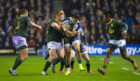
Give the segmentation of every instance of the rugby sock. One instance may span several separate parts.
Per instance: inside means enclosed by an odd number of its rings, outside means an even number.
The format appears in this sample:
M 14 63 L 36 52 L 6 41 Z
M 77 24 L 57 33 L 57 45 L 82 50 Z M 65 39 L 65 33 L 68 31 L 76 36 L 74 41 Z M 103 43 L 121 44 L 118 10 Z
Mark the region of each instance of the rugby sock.
M 21 61 L 20 57 L 17 57 L 15 61 L 15 63 L 13 67 L 11 68 L 15 70 L 16 70 L 18 66 L 22 63 L 22 59 Z
M 62 60 L 61 63 L 60 71 L 62 71 L 65 64 L 65 60 Z
M 45 55 L 45 59 L 46 61 L 49 57 L 49 53 L 47 53 L 46 57 Z
M 43 71 L 47 71 L 47 70 L 51 64 L 51 62 L 47 61 L 46 63 Z
M 58 57 L 54 59 L 53 65 L 54 65 L 60 62 L 60 59 Z
M 78 62 L 80 68 L 82 65 L 82 60 L 81 60 L 79 61 Z
M 90 62 L 86 62 L 87 71 L 89 72 L 90 70 Z
M 71 67 L 73 70 L 74 61 L 75 63 L 74 57 L 71 61 Z
M 108 67 L 105 65 L 103 65 L 103 69 L 106 69 Z
M 70 65 L 66 65 L 66 71 L 70 71 Z

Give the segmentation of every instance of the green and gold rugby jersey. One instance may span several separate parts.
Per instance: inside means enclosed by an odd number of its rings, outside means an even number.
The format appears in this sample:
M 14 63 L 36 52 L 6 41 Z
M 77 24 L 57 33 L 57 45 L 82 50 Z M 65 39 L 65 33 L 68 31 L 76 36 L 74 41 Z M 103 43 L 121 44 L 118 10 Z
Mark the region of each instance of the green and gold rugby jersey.
M 22 16 L 18 17 L 13 23 L 14 31 L 14 36 L 18 36 L 27 37 L 28 30 L 29 28 L 29 24 L 28 24 L 31 20 L 29 16 Z
M 122 31 L 125 30 L 127 31 L 128 29 L 128 25 L 126 24 L 113 19 L 111 19 L 106 25 L 106 32 L 110 34 L 110 38 L 111 40 L 115 40 L 124 39 L 124 36 L 122 35 Z
M 54 20 L 52 20 L 49 24 L 48 31 L 47 42 L 53 41 L 58 42 L 62 42 L 63 34 L 59 31 L 53 28 L 51 25 L 53 22 L 58 23 Z

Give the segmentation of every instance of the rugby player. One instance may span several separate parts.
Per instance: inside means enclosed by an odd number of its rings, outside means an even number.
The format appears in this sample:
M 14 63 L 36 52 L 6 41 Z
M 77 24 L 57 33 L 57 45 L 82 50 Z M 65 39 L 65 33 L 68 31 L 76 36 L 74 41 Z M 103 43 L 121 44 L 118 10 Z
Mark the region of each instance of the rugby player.
M 43 75 L 47 75 L 47 70 L 56 57 L 56 55 L 60 58 L 58 60 L 64 61 L 64 47 L 62 43 L 63 36 L 63 32 L 61 30 L 61 21 L 64 19 L 65 15 L 63 11 L 64 10 L 60 10 L 56 12 L 56 16 L 54 20 L 52 20 L 49 24 L 48 30 L 47 43 L 47 47 L 49 55 L 49 58 L 45 65 L 45 66 L 42 72 L 40 73 Z
M 13 26 L 10 26 L 8 29 L 8 34 L 12 40 L 13 44 L 15 47 L 19 52 L 20 53 L 18 57 L 16 58 L 14 66 L 9 70 L 9 73 L 14 76 L 17 76 L 18 74 L 16 72 L 17 67 L 21 64 L 22 64 L 22 62 L 28 58 L 28 46 L 26 42 L 27 33 L 28 33 L 29 26 L 33 27 L 38 28 L 41 30 L 42 30 L 42 27 L 38 25 L 31 21 L 31 19 L 28 15 L 28 10 L 26 9 L 21 9 L 19 12 L 20 16 L 13 22 Z M 12 32 L 14 29 L 14 34 L 12 34 Z
M 125 59 L 132 63 L 133 64 L 133 68 L 136 70 L 138 68 L 136 63 L 134 59 L 133 61 L 130 56 L 127 56 L 126 51 L 126 42 L 125 38 L 127 34 L 128 26 L 127 24 L 120 22 L 117 20 L 111 18 L 111 12 L 106 12 L 104 17 L 106 24 L 106 32 L 109 33 L 110 37 L 107 47 L 107 52 L 106 57 L 104 61 L 103 69 L 98 69 L 98 70 L 101 74 L 105 74 L 106 72 L 107 64 L 109 63 L 109 59 L 113 51 L 117 48 L 119 48 L 121 56 Z
M 79 69 L 80 71 L 84 71 L 85 69 L 84 67 L 83 69 L 82 62 L 82 56 L 80 50 L 80 42 L 78 41 L 74 41 L 78 38 L 76 38 L 78 35 L 78 31 L 80 27 L 80 24 L 78 20 L 79 19 L 79 15 L 77 14 L 75 14 L 71 17 L 65 18 L 62 22 L 62 28 L 66 36 L 64 41 L 65 41 L 65 45 L 63 46 L 65 46 L 66 58 L 66 71 L 65 75 L 69 75 L 70 73 L 70 64 L 71 60 L 70 62 L 71 56 L 70 58 L 71 54 L 70 56 L 71 52 L 71 43 L 73 47 L 74 47 L 77 54 L 78 63 L 79 65 Z
M 76 39 L 73 42 L 77 42 L 77 43 L 80 43 L 80 52 L 81 52 L 82 56 L 86 60 L 86 67 L 87 67 L 87 71 L 88 73 L 94 73 L 90 70 L 90 59 L 87 53 L 86 52 L 87 39 L 83 29 L 83 26 L 81 24 L 79 24 L 80 26 L 79 30 L 78 30 L 78 34 L 77 37 L 74 38 L 73 37 L 71 38 L 73 40 L 73 39 Z M 74 51 L 72 51 L 72 53 L 71 53 L 71 68 L 70 71 L 72 73 L 74 68 L 73 66 L 75 61 L 74 62 L 75 52 Z M 81 43 L 81 36 L 84 38 L 84 45 L 82 45 L 82 43 Z M 73 50 L 75 50 L 75 48 L 73 47 Z M 80 23 L 80 22 L 79 22 Z

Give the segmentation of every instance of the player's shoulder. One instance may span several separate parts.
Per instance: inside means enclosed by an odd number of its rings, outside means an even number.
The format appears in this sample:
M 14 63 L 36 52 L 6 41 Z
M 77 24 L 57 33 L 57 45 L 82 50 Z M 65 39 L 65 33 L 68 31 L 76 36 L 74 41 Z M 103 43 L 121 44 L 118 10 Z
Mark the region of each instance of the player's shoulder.
M 29 20 L 30 20 L 30 17 L 28 16 L 23 16 L 19 19 L 26 20 L 24 21 Z
M 83 27 L 83 26 L 80 21 L 77 21 L 77 25 L 81 27 Z
M 22 16 L 22 18 L 31 18 L 28 16 Z
M 70 21 L 71 19 L 71 17 L 67 17 L 63 20 L 62 21 L 62 22 L 66 21 Z
M 69 17 L 65 18 L 63 21 L 62 19 L 62 24 L 69 24 L 71 20 L 71 17 Z
M 113 22 L 118 23 L 123 23 L 121 21 L 114 19 L 113 18 Z

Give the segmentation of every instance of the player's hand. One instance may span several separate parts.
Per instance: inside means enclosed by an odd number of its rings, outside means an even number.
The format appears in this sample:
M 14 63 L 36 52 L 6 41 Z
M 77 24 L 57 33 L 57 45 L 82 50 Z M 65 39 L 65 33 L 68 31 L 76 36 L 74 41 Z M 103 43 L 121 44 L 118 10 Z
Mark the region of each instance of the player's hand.
M 39 27 L 40 31 L 42 31 L 42 27 L 40 25 Z
M 87 48 L 88 47 L 84 46 L 84 49 L 87 50 Z
M 62 27 L 61 27 L 64 32 L 67 30 L 64 24 Z
M 122 33 L 122 34 L 126 39 L 127 35 L 127 31 L 125 29 Z

